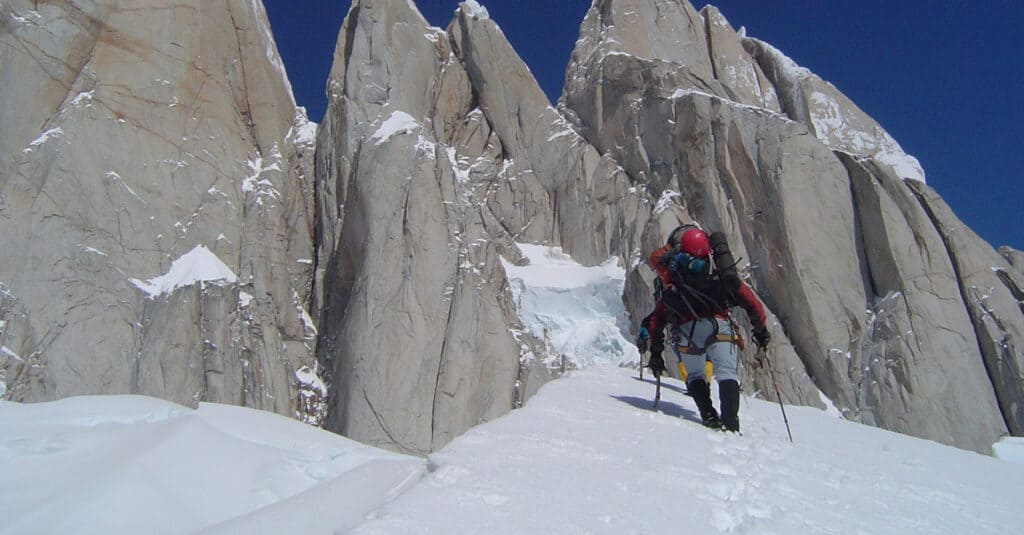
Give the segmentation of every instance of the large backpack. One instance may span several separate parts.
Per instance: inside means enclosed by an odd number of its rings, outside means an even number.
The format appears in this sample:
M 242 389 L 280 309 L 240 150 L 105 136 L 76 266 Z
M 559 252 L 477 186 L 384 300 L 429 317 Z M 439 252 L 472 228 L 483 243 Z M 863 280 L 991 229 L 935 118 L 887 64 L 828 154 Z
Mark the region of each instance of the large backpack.
M 655 301 L 665 300 L 665 304 L 669 309 L 698 316 L 705 316 L 736 305 L 735 295 L 740 285 L 740 279 L 736 269 L 737 262 L 730 250 L 725 232 L 716 231 L 708 235 L 713 265 L 711 272 L 704 277 L 694 278 L 673 273 L 673 284 L 676 288 L 676 292 L 664 292 L 660 278 L 654 278 Z M 680 237 L 688 230 L 695 229 L 703 230 L 697 224 L 687 223 L 679 226 L 670 233 L 667 243 L 672 249 L 666 256 L 678 253 Z

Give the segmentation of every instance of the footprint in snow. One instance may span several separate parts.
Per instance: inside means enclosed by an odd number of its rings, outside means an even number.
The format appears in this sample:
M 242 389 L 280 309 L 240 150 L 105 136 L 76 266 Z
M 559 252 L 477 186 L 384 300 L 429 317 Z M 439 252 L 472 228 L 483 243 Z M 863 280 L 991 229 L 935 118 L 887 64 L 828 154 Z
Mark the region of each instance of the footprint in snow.
M 733 465 L 727 464 L 713 464 L 708 467 L 713 472 L 721 475 L 730 476 L 734 476 L 738 475 L 737 469 Z
M 449 465 L 437 468 L 431 476 L 430 482 L 433 486 L 440 487 L 447 487 L 453 485 L 466 478 L 472 476 L 472 472 L 464 467 Z

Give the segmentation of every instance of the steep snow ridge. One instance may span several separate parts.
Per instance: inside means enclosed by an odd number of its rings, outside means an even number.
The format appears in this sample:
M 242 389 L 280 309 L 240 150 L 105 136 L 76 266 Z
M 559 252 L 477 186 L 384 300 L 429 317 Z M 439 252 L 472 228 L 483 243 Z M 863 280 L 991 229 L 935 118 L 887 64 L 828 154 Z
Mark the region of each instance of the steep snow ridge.
M 829 95 L 821 92 L 813 92 L 810 97 L 809 118 L 818 139 L 829 145 L 835 145 L 834 140 L 839 140 L 840 146 L 835 148 L 857 155 L 869 155 L 894 168 L 900 177 L 913 179 L 925 182 L 924 172 L 917 159 L 904 153 L 899 144 L 886 132 L 880 128 L 875 128 L 870 132 L 861 131 L 852 126 L 843 113 L 844 108 Z
M 811 88 L 822 87 L 838 95 L 843 95 L 840 91 L 806 68 L 802 67 L 775 47 L 763 41 L 751 38 L 743 38 L 764 52 L 774 69 L 776 90 L 780 95 L 789 94 L 788 102 L 796 109 L 787 110 L 794 119 L 805 121 L 818 139 L 832 149 L 854 155 L 870 156 L 892 167 L 901 177 L 925 182 L 925 174 L 917 159 L 905 153 L 899 144 L 872 119 L 858 110 L 852 103 L 846 105 L 839 103 L 833 95 Z M 865 131 L 855 123 L 863 124 L 866 120 L 873 124 Z
M 610 258 L 599 266 L 587 267 L 580 265 L 559 248 L 528 244 L 517 244 L 529 261 L 527 266 L 515 266 L 502 259 L 521 319 L 534 336 L 546 342 L 556 352 L 565 356 L 576 366 L 583 367 L 598 364 L 618 364 L 636 362 L 639 356 L 635 347 L 623 336 L 626 314 L 621 300 L 625 279 L 625 270 L 619 266 L 617 258 Z
M 176 289 L 204 282 L 223 283 L 233 284 L 237 282 L 237 276 L 212 252 L 203 245 L 199 245 L 173 262 L 168 272 L 161 276 L 145 281 L 137 279 L 129 279 L 130 282 L 143 291 L 151 298 L 156 298 L 165 294 L 173 293 Z
M 922 182 L 926 182 L 924 170 L 916 158 L 903 152 L 901 147 L 886 131 L 881 131 L 880 136 L 883 140 L 880 150 L 874 154 L 875 158 L 880 161 L 891 166 L 897 172 L 898 176 L 905 178 L 910 178 Z
M 781 67 L 783 78 L 794 83 L 803 78 L 815 75 L 808 69 L 799 65 L 775 47 L 763 41 L 748 37 L 744 38 L 756 41 L 768 51 L 773 57 L 778 67 Z

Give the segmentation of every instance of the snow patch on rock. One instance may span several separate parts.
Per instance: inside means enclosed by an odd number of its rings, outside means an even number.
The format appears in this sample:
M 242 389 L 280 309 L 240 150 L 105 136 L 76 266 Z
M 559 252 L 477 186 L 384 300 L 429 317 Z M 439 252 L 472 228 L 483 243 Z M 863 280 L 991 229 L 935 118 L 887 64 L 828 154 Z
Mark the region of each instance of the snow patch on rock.
M 29 153 L 40 146 L 44 144 L 51 139 L 59 137 L 65 137 L 65 132 L 59 127 L 48 129 L 28 145 L 30 146 L 22 151 L 24 153 Z
M 490 17 L 489 13 L 486 8 L 481 5 L 475 0 L 466 0 L 460 4 L 465 7 L 467 14 L 478 19 L 489 19 Z
M 223 263 L 216 255 L 204 246 L 200 245 L 173 262 L 168 272 L 163 275 L 144 281 L 137 279 L 128 279 L 131 283 L 143 291 L 151 298 L 156 298 L 173 292 L 179 288 L 207 282 L 233 284 L 237 282 L 237 277 L 228 266 Z
M 800 97 L 794 105 L 799 109 L 793 111 L 813 132 L 820 141 L 831 149 L 856 155 L 869 156 L 891 167 L 902 178 L 925 182 L 925 174 L 917 159 L 905 153 L 899 144 L 872 119 L 868 118 L 854 105 L 838 102 L 834 95 L 820 91 L 811 91 L 804 102 Z M 780 90 L 800 94 L 812 87 L 827 87 L 838 95 L 842 93 L 806 68 L 802 67 L 775 47 L 763 41 L 752 39 L 765 52 L 774 66 L 779 79 L 775 81 Z M 871 126 L 865 123 L 865 118 L 870 119 Z
M 676 202 L 675 199 L 681 197 L 681 193 L 673 190 L 664 189 L 653 210 L 653 214 L 659 214 L 664 212 Z
M 387 142 L 393 135 L 407 134 L 421 127 L 420 123 L 409 114 L 399 110 L 395 110 L 380 126 L 370 137 L 371 141 L 375 141 L 375 146 L 379 146 Z
M 256 197 L 256 204 L 263 205 L 264 198 L 279 199 L 280 195 L 273 183 L 269 180 L 261 177 L 267 171 L 282 171 L 280 163 L 283 158 L 276 143 L 272 147 L 270 157 L 265 161 L 262 155 L 257 155 L 246 162 L 250 174 L 242 182 L 241 188 L 244 193 L 254 193 Z
M 286 136 L 286 140 L 290 140 L 299 145 L 304 145 L 311 146 L 315 145 L 318 128 L 318 123 L 309 120 L 305 107 L 297 107 L 293 125 Z

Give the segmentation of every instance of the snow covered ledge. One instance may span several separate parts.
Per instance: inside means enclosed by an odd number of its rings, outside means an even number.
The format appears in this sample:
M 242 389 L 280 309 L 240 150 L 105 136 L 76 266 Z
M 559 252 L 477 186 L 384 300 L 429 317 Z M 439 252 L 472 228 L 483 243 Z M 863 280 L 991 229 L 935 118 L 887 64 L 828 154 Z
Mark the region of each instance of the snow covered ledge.
M 170 294 L 179 288 L 205 282 L 233 284 L 237 282 L 237 276 L 212 252 L 203 245 L 199 245 L 173 262 L 168 272 L 163 275 L 144 281 L 137 279 L 128 279 L 131 283 L 146 293 L 149 298 L 154 299 L 166 294 Z

